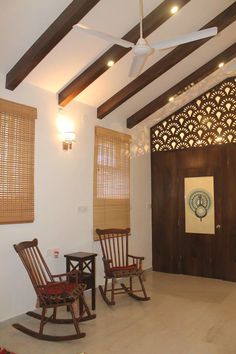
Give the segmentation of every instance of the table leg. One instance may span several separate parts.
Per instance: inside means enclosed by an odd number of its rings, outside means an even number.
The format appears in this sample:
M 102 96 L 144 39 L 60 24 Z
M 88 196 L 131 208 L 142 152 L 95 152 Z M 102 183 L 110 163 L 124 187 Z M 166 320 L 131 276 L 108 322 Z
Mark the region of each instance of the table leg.
M 66 272 L 69 273 L 70 271 L 70 262 L 68 258 L 66 258 Z M 70 309 L 68 305 L 67 307 L 67 311 L 70 311 Z
M 79 314 L 82 318 L 83 314 L 83 305 L 82 301 L 79 301 Z M 83 271 L 83 261 L 79 261 L 78 263 L 79 265 L 79 269 L 81 275 Z
M 96 306 L 96 295 L 95 274 L 96 269 L 95 268 L 95 256 L 92 261 L 92 290 L 91 288 L 92 294 L 92 310 L 95 310 Z
M 95 301 L 96 297 L 96 290 L 94 286 L 92 289 L 92 310 L 95 310 L 96 306 L 96 299 Z

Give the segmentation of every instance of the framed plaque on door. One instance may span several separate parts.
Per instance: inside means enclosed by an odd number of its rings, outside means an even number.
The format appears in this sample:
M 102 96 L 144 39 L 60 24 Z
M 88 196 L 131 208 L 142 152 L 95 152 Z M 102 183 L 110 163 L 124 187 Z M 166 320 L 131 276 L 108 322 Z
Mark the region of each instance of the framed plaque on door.
M 196 234 L 202 234 L 215 235 L 215 217 L 214 194 L 214 176 L 208 176 L 204 177 L 203 176 L 199 177 L 184 177 L 184 187 L 185 209 L 185 233 Z

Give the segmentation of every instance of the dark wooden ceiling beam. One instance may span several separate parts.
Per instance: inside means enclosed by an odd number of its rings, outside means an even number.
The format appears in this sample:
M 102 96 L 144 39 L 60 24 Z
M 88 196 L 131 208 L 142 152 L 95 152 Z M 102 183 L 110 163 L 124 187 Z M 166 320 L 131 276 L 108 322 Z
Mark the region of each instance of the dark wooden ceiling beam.
M 25 78 L 40 62 L 67 34 L 77 22 L 78 22 L 101 0 L 73 0 L 72 2 L 61 14 L 48 28 L 38 39 L 25 53 L 9 72 L 7 73 L 6 78 L 6 88 L 10 90 L 14 90 Z
M 207 42 L 210 38 L 204 39 L 178 46 L 168 54 L 162 58 L 134 80 L 114 95 L 100 106 L 97 110 L 97 116 L 101 119 L 110 113 L 115 109 L 146 86 L 159 77 L 191 53 L 193 52 Z M 225 10 L 204 26 L 200 29 L 205 29 L 210 27 L 217 26 L 219 32 L 236 20 L 236 1 Z
M 131 50 L 131 48 L 124 48 L 118 45 L 114 45 L 110 48 L 91 65 L 63 89 L 59 94 L 58 98 L 58 102 L 60 106 L 65 106 L 108 69 L 107 62 L 112 59 L 115 63 Z M 170 17 L 171 17 L 170 10 L 172 6 L 176 5 L 180 8 L 191 0 L 166 0 L 162 3 L 156 8 L 148 15 L 144 18 L 143 23 L 143 33 L 145 38 L 150 34 L 162 24 Z M 138 24 L 130 30 L 127 34 L 122 37 L 124 39 L 135 43 L 139 39 L 140 33 L 139 24 Z
M 127 119 L 127 127 L 132 128 L 152 114 L 164 106 L 169 103 L 169 97 L 175 97 L 183 93 L 191 87 L 199 82 L 216 70 L 219 69 L 218 65 L 222 62 L 226 63 L 232 59 L 236 56 L 236 43 L 235 43 L 229 47 L 211 60 L 198 69 L 188 76 L 155 99 L 149 103 L 144 107 L 135 113 Z

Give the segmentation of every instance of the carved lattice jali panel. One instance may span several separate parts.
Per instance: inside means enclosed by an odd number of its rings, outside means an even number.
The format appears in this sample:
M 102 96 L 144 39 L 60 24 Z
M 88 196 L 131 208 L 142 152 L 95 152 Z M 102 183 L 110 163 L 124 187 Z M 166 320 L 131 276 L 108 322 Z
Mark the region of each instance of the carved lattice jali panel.
M 151 128 L 151 140 L 152 152 L 161 151 L 183 149 L 219 144 L 236 143 L 236 77 L 229 78 L 197 98 L 161 122 Z

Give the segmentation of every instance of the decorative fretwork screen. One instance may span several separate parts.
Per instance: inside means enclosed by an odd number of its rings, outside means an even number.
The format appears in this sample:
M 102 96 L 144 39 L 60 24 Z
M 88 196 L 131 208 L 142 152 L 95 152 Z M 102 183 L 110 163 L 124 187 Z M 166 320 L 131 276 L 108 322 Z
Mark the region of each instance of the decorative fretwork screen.
M 210 145 L 232 143 L 236 143 L 236 78 L 234 77 L 225 80 L 216 86 L 194 100 L 179 110 L 151 128 L 151 140 L 152 152 L 192 148 Z

